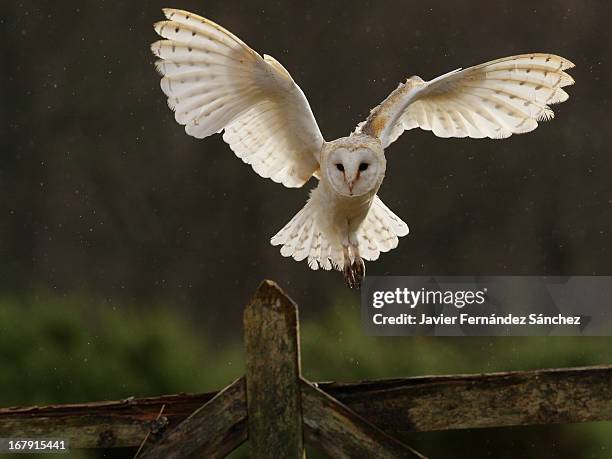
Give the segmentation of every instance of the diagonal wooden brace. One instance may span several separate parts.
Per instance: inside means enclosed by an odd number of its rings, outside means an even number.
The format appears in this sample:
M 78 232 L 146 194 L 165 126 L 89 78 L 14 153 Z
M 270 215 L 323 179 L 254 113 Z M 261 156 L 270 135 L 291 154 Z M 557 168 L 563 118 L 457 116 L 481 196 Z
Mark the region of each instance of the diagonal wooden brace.
M 147 459 L 177 459 L 195 457 L 222 458 L 242 444 L 247 438 L 246 422 L 245 385 L 244 378 L 240 378 L 220 392 L 176 427 L 165 434 L 159 442 L 146 449 L 138 458 Z
M 422 458 L 426 457 L 387 434 L 311 383 L 302 378 L 300 382 L 302 393 L 302 401 L 306 440 L 331 457 L 336 458 L 379 458 L 384 459 L 407 458 Z

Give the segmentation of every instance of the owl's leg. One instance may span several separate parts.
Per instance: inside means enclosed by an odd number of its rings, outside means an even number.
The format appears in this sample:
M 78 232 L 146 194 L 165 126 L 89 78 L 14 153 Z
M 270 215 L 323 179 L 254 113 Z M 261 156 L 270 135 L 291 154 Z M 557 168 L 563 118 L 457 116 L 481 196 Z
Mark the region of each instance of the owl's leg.
M 354 288 L 359 289 L 361 286 L 362 280 L 365 275 L 365 264 L 362 258 L 361 258 L 356 244 L 351 244 L 349 245 L 343 245 L 344 264 L 343 271 L 345 280 L 349 288 Z
M 354 288 L 355 278 L 352 269 L 352 264 L 350 260 L 349 251 L 349 246 L 343 244 L 343 275 L 346 283 L 349 288 Z

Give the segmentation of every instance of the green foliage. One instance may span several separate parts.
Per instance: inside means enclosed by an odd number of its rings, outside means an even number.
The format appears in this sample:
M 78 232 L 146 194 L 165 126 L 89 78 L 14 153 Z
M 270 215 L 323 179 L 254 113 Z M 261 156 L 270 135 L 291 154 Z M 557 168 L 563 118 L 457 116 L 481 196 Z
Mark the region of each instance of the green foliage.
M 91 303 L 78 298 L 61 299 L 37 296 L 23 299 L 4 299 L 0 301 L 0 365 L 3 370 L 0 380 L 0 406 L 73 402 L 158 395 L 165 393 L 213 390 L 240 374 L 242 366 L 232 367 L 231 353 L 225 353 L 222 361 L 180 316 L 169 309 L 156 308 L 133 310 L 106 303 Z

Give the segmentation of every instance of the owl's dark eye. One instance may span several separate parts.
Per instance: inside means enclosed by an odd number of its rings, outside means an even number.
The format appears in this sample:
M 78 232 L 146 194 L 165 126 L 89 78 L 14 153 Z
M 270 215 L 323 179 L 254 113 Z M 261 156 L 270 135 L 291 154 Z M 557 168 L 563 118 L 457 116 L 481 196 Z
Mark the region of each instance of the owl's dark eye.
M 359 171 L 364 171 L 368 169 L 369 165 L 368 163 L 360 163 L 359 167 Z
M 337 164 L 336 165 L 337 169 L 340 171 L 344 172 L 344 168 L 343 164 L 339 163 Z

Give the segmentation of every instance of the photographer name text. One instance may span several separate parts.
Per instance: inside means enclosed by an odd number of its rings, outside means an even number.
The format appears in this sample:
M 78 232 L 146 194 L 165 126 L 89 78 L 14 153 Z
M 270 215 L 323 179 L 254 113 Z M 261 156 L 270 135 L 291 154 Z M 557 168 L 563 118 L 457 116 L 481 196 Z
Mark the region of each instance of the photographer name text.
M 549 316 L 543 314 L 513 315 L 515 314 L 498 315 L 494 314 L 483 316 L 473 316 L 466 313 L 462 313 L 458 315 L 447 315 L 443 314 L 435 315 L 403 313 L 397 315 L 387 316 L 381 313 L 377 313 L 372 316 L 372 320 L 375 325 L 490 325 L 581 325 L 581 316 L 567 316 L 560 314 Z

